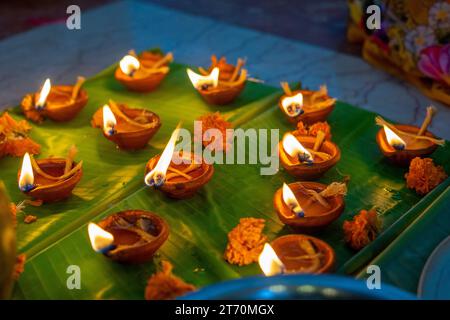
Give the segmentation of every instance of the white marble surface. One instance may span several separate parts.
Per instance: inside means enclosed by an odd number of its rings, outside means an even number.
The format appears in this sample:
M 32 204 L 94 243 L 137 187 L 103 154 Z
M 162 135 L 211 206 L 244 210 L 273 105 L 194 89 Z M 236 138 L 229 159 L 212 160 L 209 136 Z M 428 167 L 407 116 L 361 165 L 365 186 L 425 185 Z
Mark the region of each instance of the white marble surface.
M 281 80 L 294 81 L 301 80 L 305 86 L 313 88 L 326 82 L 332 95 L 344 101 L 379 113 L 402 123 L 420 124 L 425 114 L 426 105 L 433 104 L 438 107 L 439 112 L 430 129 L 439 136 L 450 140 L 450 109 L 425 97 L 415 88 L 371 67 L 361 59 L 286 39 L 218 22 L 207 18 L 188 15 L 169 9 L 135 1 L 122 1 L 82 13 L 82 29 L 77 31 L 68 30 L 64 23 L 53 24 L 8 38 L 0 43 L 1 72 L 0 77 L 0 109 L 18 104 L 24 93 L 36 90 L 48 76 L 55 83 L 72 83 L 78 75 L 91 76 L 117 61 L 132 47 L 138 51 L 151 47 L 158 46 L 167 51 L 173 51 L 177 61 L 195 65 L 206 65 L 211 54 L 224 55 L 231 59 L 247 57 L 250 75 L 265 80 L 268 84 L 277 85 Z

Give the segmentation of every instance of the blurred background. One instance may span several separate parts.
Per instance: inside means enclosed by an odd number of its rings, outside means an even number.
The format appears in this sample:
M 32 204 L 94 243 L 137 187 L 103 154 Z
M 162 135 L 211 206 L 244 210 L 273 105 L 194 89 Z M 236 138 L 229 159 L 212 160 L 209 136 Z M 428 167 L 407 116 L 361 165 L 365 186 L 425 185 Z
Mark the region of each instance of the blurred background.
M 346 32 L 348 13 L 346 1 L 342 0 L 322 0 L 318 1 L 304 0 L 279 0 L 275 1 L 247 0 L 140 0 L 192 14 L 204 16 L 240 26 L 254 29 L 292 39 L 298 40 L 345 53 L 358 55 L 360 50 L 358 45 L 349 44 L 346 39 Z M 67 16 L 65 11 L 68 5 L 73 4 L 79 5 L 82 11 L 110 3 L 115 2 L 111 0 L 39 0 L 21 0 L 17 1 L 1 1 L 0 6 L 0 39 L 49 23 L 64 21 Z

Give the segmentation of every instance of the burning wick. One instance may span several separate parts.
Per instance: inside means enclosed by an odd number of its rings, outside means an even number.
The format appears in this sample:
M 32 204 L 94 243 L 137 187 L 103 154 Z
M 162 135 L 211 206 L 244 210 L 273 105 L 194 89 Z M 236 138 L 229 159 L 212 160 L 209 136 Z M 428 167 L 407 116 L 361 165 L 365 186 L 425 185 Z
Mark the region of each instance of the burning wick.
M 19 179 L 19 189 L 24 192 L 28 192 L 35 188 L 34 181 L 34 176 L 30 157 L 28 153 L 26 153 L 23 159 L 21 171 Z
M 140 64 L 139 60 L 135 57 L 131 55 L 125 55 L 120 61 L 119 65 L 122 72 L 131 77 L 134 75 L 135 71 L 139 69 L 140 68 Z
M 303 162 L 309 165 L 313 164 L 313 158 L 311 154 L 307 149 L 303 147 L 299 141 L 292 135 L 292 134 L 288 133 L 284 136 L 283 141 L 283 147 L 287 154 L 288 153 L 291 157 L 295 157 L 297 156 L 299 160 L 299 162 L 303 163 Z
M 179 124 L 174 131 L 166 147 L 160 157 L 156 165 L 153 170 L 152 170 L 145 176 L 144 180 L 146 185 L 150 186 L 159 187 L 163 185 L 166 179 L 166 173 L 168 169 L 172 159 L 174 153 L 176 141 L 177 141 L 179 133 Z
M 283 199 L 284 203 L 300 218 L 304 217 L 304 212 L 297 200 L 294 194 L 287 184 L 285 183 L 284 182 L 282 191 Z
M 406 144 L 402 138 L 401 138 L 393 131 L 388 127 L 385 125 L 384 124 L 384 129 L 388 143 L 395 149 L 399 151 L 404 150 L 406 146 Z
M 203 76 L 196 73 L 190 69 L 188 67 L 187 72 L 190 80 L 195 88 L 199 90 L 207 90 L 212 87 L 214 88 L 218 86 L 219 72 L 219 68 L 215 67 L 211 72 L 209 75 Z
M 295 117 L 304 113 L 303 106 L 303 97 L 302 93 L 299 93 L 294 96 L 290 96 L 285 98 L 282 100 L 282 104 L 283 108 L 288 116 L 291 117 Z
M 43 110 L 44 109 L 46 104 L 46 100 L 50 91 L 51 87 L 51 83 L 49 78 L 47 78 L 40 92 L 38 100 L 35 106 L 35 108 L 39 111 Z
M 116 133 L 115 127 L 117 124 L 116 118 L 115 118 L 114 114 L 110 108 L 106 103 L 103 107 L 103 130 L 106 136 L 111 136 Z
M 272 247 L 267 243 L 265 243 L 264 247 L 258 259 L 259 265 L 261 269 L 266 276 L 271 276 L 279 274 L 285 273 L 286 270 L 284 265 L 279 258 Z
M 104 254 L 116 248 L 117 247 L 113 244 L 114 240 L 113 235 L 100 227 L 96 224 L 91 222 L 88 226 L 88 232 L 92 248 L 97 252 Z

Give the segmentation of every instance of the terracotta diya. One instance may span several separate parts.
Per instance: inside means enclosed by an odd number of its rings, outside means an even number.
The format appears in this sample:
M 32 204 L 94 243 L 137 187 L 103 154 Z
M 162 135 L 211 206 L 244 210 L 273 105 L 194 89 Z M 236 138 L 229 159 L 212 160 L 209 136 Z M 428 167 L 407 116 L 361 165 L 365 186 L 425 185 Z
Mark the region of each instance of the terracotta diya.
M 74 118 L 82 109 L 87 104 L 88 98 L 87 92 L 81 88 L 81 87 L 85 80 L 83 77 L 78 77 L 77 83 L 73 86 L 69 85 L 65 85 L 51 86 L 50 79 L 46 80 L 40 92 L 32 94 L 27 94 L 23 99 L 21 103 L 22 110 L 27 118 L 36 122 L 42 122 L 46 117 L 55 121 L 62 122 L 68 121 Z
M 215 105 L 225 105 L 230 103 L 238 97 L 244 88 L 247 78 L 247 70 L 242 68 L 246 62 L 242 59 L 238 59 L 236 66 L 227 63 L 225 57 L 223 57 L 218 60 L 214 54 L 211 59 L 212 63 L 208 69 L 198 68 L 200 73 L 199 75 L 190 69 L 187 69 L 187 73 L 194 87 L 200 94 L 207 103 Z
M 149 141 L 159 129 L 161 125 L 159 116 L 148 110 L 131 108 L 124 104 L 117 104 L 110 99 L 109 105 L 106 105 L 95 113 L 91 122 L 93 127 L 102 128 L 104 136 L 109 140 L 114 142 L 120 149 L 131 150 L 141 149 L 147 146 Z
M 345 206 L 344 197 L 347 191 L 346 184 L 342 183 L 334 182 L 328 186 L 320 183 L 312 182 L 296 182 L 289 185 L 285 184 L 274 194 L 274 206 L 277 212 L 279 219 L 285 224 L 297 229 L 308 230 L 316 229 L 324 227 L 330 224 L 342 214 Z
M 173 61 L 173 54 L 169 53 L 165 55 L 162 52 L 154 50 L 155 51 L 145 51 L 138 55 L 137 56 L 133 50 L 121 60 L 118 67 L 115 72 L 115 79 L 131 91 L 142 92 L 149 92 L 156 89 L 167 75 L 170 70 L 169 63 Z
M 154 157 L 149 160 L 146 166 L 145 173 L 145 183 L 149 186 L 154 186 L 170 197 L 180 199 L 191 197 L 199 189 L 209 181 L 214 173 L 214 169 L 212 165 L 206 163 L 204 159 L 201 157 L 189 152 L 174 153 L 175 144 L 178 138 L 178 127 L 173 133 L 167 145 L 162 154 Z
M 435 151 L 438 145 L 444 145 L 446 141 L 437 138 L 430 132 L 426 130 L 437 110 L 433 107 L 427 107 L 427 114 L 420 128 L 415 126 L 402 124 L 394 125 L 386 121 L 378 115 L 376 118 L 376 124 L 383 127 L 378 132 L 376 138 L 377 143 L 383 155 L 393 162 L 400 165 L 407 165 L 416 157 L 424 157 L 429 155 Z
M 73 160 L 76 153 L 76 148 L 72 147 L 67 158 L 49 158 L 36 160 L 27 153 L 24 156 L 21 169 L 18 173 L 18 179 L 19 189 L 25 194 L 31 198 L 45 202 L 54 202 L 66 199 L 71 196 L 73 190 L 80 180 L 82 176 L 82 161 L 76 164 Z
M 297 274 L 301 273 L 314 274 L 319 274 L 329 272 L 333 269 L 335 261 L 335 252 L 327 243 L 315 237 L 299 234 L 292 234 L 280 237 L 276 239 L 270 244 L 266 243 L 262 252 L 259 258 L 259 264 L 265 275 L 270 276 L 278 274 Z
M 280 161 L 282 165 L 288 173 L 303 180 L 317 179 L 337 163 L 340 159 L 340 151 L 337 145 L 330 141 L 325 139 L 325 134 L 323 131 L 319 131 L 316 137 L 295 135 L 291 133 L 287 133 L 279 144 L 279 151 Z
M 284 95 L 279 100 L 278 106 L 287 117 L 290 122 L 295 123 L 302 121 L 306 124 L 312 124 L 321 121 L 325 121 L 334 108 L 336 99 L 329 97 L 326 86 L 321 86 L 318 91 L 304 90 L 298 90 L 292 91 L 287 82 L 281 82 L 281 85 L 284 91 Z
M 169 235 L 169 228 L 166 222 L 160 217 L 153 213 L 141 210 L 127 210 L 110 215 L 97 224 L 91 222 L 88 226 L 88 231 L 92 247 L 95 251 L 103 253 L 107 257 L 115 261 L 123 263 L 142 263 L 151 260 L 156 252 L 163 244 L 167 239 Z

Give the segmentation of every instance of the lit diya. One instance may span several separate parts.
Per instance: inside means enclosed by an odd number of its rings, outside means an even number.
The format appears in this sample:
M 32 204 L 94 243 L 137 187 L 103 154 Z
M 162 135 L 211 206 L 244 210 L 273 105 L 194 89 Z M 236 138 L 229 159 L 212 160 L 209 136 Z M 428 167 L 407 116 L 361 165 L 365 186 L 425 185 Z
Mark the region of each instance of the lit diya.
M 244 88 L 247 78 L 247 70 L 242 68 L 246 62 L 242 59 L 238 59 L 236 66 L 227 63 L 225 57 L 223 57 L 218 60 L 214 54 L 211 59 L 212 63 L 210 67 L 207 70 L 200 67 L 198 69 L 200 73 L 199 75 L 190 69 L 187 69 L 187 73 L 194 87 L 204 99 L 207 103 L 215 105 L 225 105 L 231 102 L 237 98 Z
M 97 224 L 89 222 L 88 231 L 92 247 L 96 252 L 100 252 L 112 260 L 124 263 L 142 263 L 151 260 L 156 252 L 163 244 L 167 239 L 169 235 L 169 228 L 166 222 L 160 217 L 153 213 L 141 210 L 127 210 L 110 215 Z
M 275 193 L 274 200 L 274 206 L 277 212 L 279 219 L 285 224 L 295 228 L 308 230 L 327 226 L 339 217 L 345 208 L 344 197 L 348 191 L 345 183 L 334 182 L 328 186 L 320 183 L 312 182 L 294 182 L 296 183 L 286 184 Z
M 321 176 L 332 167 L 340 160 L 340 151 L 337 145 L 332 142 L 325 139 L 325 133 L 320 130 L 316 137 L 310 136 L 301 136 L 287 132 L 279 144 L 279 154 L 281 163 L 288 173 L 303 180 L 309 180 L 318 178 Z
M 266 243 L 262 252 L 259 258 L 259 265 L 266 276 L 270 276 L 282 273 L 293 274 L 303 273 L 316 274 L 325 273 L 331 271 L 334 266 L 335 260 L 335 254 L 333 249 L 325 242 L 317 238 L 310 236 L 298 234 L 292 234 L 280 237 L 276 239 L 270 244 Z
M 129 54 L 122 58 L 115 72 L 115 78 L 123 85 L 131 91 L 142 92 L 148 92 L 152 91 L 158 87 L 162 81 L 170 71 L 169 63 L 173 61 L 173 54 L 169 53 L 165 55 L 161 52 L 156 50 L 151 51 L 143 51 L 140 55 L 136 55 L 134 51 L 130 51 Z
M 155 133 L 159 130 L 161 123 L 159 116 L 149 110 L 130 108 L 125 104 L 118 104 L 110 99 L 109 105 L 105 105 L 95 113 L 91 122 L 93 127 L 102 128 L 104 136 L 109 140 L 114 142 L 120 149 L 134 150 L 144 148 Z
M 71 196 L 73 190 L 80 180 L 82 176 L 82 161 L 76 164 L 73 160 L 77 152 L 76 148 L 72 146 L 66 159 L 62 158 L 54 158 L 40 159 L 36 160 L 27 153 L 24 156 L 21 169 L 18 173 L 18 181 L 19 189 L 25 194 L 36 200 L 40 200 L 44 202 L 53 202 L 63 200 Z
M 377 143 L 383 155 L 393 162 L 402 165 L 408 165 L 413 158 L 418 157 L 424 157 L 429 155 L 435 151 L 438 145 L 444 145 L 445 141 L 441 139 L 436 139 L 434 135 L 430 132 L 426 130 L 437 110 L 433 107 L 427 107 L 427 114 L 420 128 L 415 126 L 402 124 L 394 125 L 388 122 L 379 116 L 375 117 L 376 124 L 383 127 L 378 132 L 376 138 Z
M 204 159 L 201 157 L 189 152 L 184 152 L 174 153 L 176 143 L 179 133 L 179 126 L 173 133 L 167 145 L 162 154 L 154 157 L 149 160 L 146 166 L 145 173 L 145 181 L 146 185 L 156 187 L 170 197 L 180 199 L 191 197 L 199 189 L 209 181 L 214 173 L 214 169 L 212 165 L 206 163 Z
M 312 124 L 319 121 L 325 121 L 328 116 L 334 109 L 336 99 L 329 97 L 326 86 L 321 86 L 318 91 L 306 90 L 291 90 L 287 82 L 281 82 L 281 85 L 284 91 L 284 95 L 280 99 L 278 104 L 283 113 L 285 114 L 290 122 L 295 123 L 302 121 L 306 124 Z
M 82 109 L 87 104 L 88 98 L 87 92 L 81 88 L 85 80 L 83 77 L 78 77 L 77 83 L 74 86 L 70 85 L 62 85 L 52 86 L 49 78 L 46 80 L 40 92 L 32 94 L 27 94 L 23 99 L 21 103 L 22 110 L 27 118 L 35 122 L 41 123 L 46 117 L 55 121 L 62 122 L 68 121 L 74 118 Z

